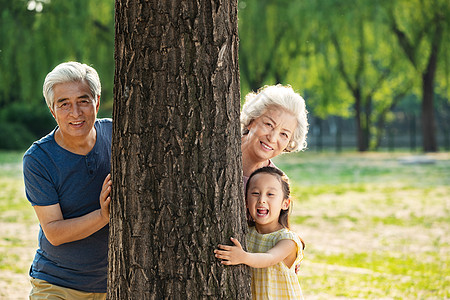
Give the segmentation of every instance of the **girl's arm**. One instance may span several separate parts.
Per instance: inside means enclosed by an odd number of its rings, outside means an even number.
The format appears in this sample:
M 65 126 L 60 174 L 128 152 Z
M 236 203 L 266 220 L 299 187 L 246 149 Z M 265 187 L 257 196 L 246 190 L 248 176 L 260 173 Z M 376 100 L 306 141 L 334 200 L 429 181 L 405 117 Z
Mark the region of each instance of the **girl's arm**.
M 231 238 L 231 240 L 236 246 L 219 245 L 218 248 L 214 251 L 216 258 L 221 259 L 221 263 L 225 265 L 231 265 L 244 264 L 254 268 L 266 268 L 276 264 L 282 261 L 289 267 L 290 267 L 296 258 L 297 246 L 295 242 L 287 239 L 279 241 L 275 246 L 265 253 L 251 253 L 244 251 L 241 245 L 237 239 Z

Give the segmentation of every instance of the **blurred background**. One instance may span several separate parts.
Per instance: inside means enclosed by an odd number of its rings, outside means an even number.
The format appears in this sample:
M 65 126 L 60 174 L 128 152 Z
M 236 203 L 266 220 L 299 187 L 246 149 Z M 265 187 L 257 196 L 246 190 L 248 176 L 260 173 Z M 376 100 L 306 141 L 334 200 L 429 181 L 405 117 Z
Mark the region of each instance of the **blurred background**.
M 266 84 L 289 84 L 306 99 L 311 127 L 308 137 L 309 149 L 320 151 L 327 149 L 338 151 L 348 148 L 360 151 L 401 149 L 430 152 L 450 149 L 450 105 L 449 101 L 450 63 L 449 31 L 450 5 L 448 0 L 360 0 L 356 1 L 338 0 L 239 0 L 239 14 L 241 94 L 242 98 L 250 91 L 254 91 Z M 31 142 L 49 132 L 55 125 L 44 103 L 42 92 L 42 85 L 46 74 L 58 64 L 71 59 L 92 65 L 99 73 L 103 86 L 100 116 L 111 116 L 113 97 L 114 55 L 114 1 L 110 0 L 13 0 L 0 0 L 0 149 L 26 149 Z
M 239 0 L 239 13 L 241 97 L 268 84 L 289 84 L 305 98 L 309 112 L 308 149 L 304 152 L 279 156 L 273 161 L 290 177 L 294 207 L 290 218 L 291 226 L 306 242 L 305 257 L 298 275 L 306 299 L 450 299 L 450 88 L 450 0 Z M 38 220 L 24 193 L 21 162 L 23 153 L 33 141 L 47 134 L 56 125 L 42 97 L 42 85 L 46 74 L 62 61 L 75 60 L 92 65 L 99 73 L 102 83 L 102 101 L 99 117 L 110 117 L 112 112 L 114 64 L 114 0 L 0 0 L 0 299 L 26 299 L 29 291 L 28 271 L 37 246 Z

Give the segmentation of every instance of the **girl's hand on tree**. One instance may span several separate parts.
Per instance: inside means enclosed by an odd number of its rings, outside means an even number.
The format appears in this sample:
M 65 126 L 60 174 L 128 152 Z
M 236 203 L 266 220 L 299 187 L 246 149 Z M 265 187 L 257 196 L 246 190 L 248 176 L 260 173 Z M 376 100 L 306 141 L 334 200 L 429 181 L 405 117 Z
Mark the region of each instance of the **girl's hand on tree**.
M 111 199 L 109 195 L 111 190 L 112 181 L 111 180 L 111 174 L 108 174 L 103 183 L 102 189 L 100 195 L 100 200 L 99 198 L 101 208 L 100 212 L 101 216 L 109 222 L 109 211 L 110 213 L 109 207 Z
M 221 259 L 221 263 L 225 265 L 234 265 L 241 264 L 245 263 L 245 259 L 248 253 L 244 251 L 239 241 L 238 240 L 231 237 L 231 241 L 233 242 L 235 246 L 231 246 L 223 245 L 219 244 L 218 247 L 219 249 L 214 250 L 215 256 L 216 258 Z

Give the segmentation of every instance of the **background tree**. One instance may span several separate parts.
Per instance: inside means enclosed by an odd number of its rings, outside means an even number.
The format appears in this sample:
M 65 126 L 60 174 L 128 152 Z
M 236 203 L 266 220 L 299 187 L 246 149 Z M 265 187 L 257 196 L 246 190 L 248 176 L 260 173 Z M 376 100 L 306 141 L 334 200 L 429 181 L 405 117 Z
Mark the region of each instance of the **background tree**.
M 450 149 L 449 127 L 445 121 L 449 113 L 450 79 L 450 59 L 449 2 L 444 0 L 395 0 L 354 1 L 338 0 L 297 1 L 281 0 L 239 0 L 239 15 L 241 91 L 243 95 L 266 84 L 290 84 L 306 98 L 311 121 L 310 146 L 315 144 L 315 132 L 321 128 L 343 132 L 345 137 L 356 136 L 356 127 L 360 128 L 360 148 L 376 149 L 387 137 L 386 131 L 404 131 L 406 126 L 396 122 L 402 115 L 411 120 L 421 115 L 422 103 L 428 103 L 425 109 L 432 112 L 430 117 L 423 113 L 423 122 L 417 121 L 418 126 L 423 123 L 434 129 L 435 141 Z M 113 46 L 114 40 L 114 3 L 109 0 L 88 1 L 42 0 L 0 0 L 0 149 L 25 149 L 34 140 L 50 131 L 56 125 L 43 103 L 41 85 L 47 72 L 62 61 L 79 60 L 92 65 L 99 71 L 102 81 L 102 103 L 100 116 L 111 116 L 114 66 Z M 433 134 L 418 132 L 417 137 L 431 138 Z M 424 102 L 424 95 L 433 100 Z M 357 62 L 365 62 L 358 68 Z M 354 100 L 359 93 L 360 100 Z M 383 79 L 377 84 L 377 78 Z
M 442 66 L 447 68 L 447 79 L 448 77 L 448 60 L 444 60 L 448 55 L 448 50 L 450 11 L 450 2 L 445 0 L 422 1 L 418 0 L 414 1 L 404 1 L 401 0 L 393 2 L 387 2 L 386 6 L 386 10 L 392 31 L 398 39 L 398 42 L 405 55 L 421 78 L 422 105 L 421 109 L 422 115 L 422 124 L 423 150 L 426 152 L 434 152 L 438 150 L 436 138 L 436 128 L 434 110 L 435 77 L 440 61 L 443 62 Z
M 398 104 L 416 94 L 425 94 L 435 97 L 441 94 L 444 103 L 448 103 L 449 77 L 448 47 L 442 46 L 449 40 L 448 26 L 449 14 L 448 1 L 437 0 L 433 1 L 356 1 L 350 2 L 343 0 L 295 1 L 259 1 L 248 0 L 240 2 L 240 38 L 241 42 L 240 59 L 243 88 L 257 89 L 259 85 L 280 83 L 291 84 L 305 96 L 312 119 L 330 119 L 331 115 L 355 119 L 358 150 L 363 151 L 379 147 L 382 138 L 386 133 Z M 429 86 L 431 72 L 426 77 L 428 84 L 423 84 L 417 78 L 417 69 L 404 55 L 404 46 L 398 43 L 398 35 L 391 29 L 396 17 L 398 30 L 403 30 L 406 41 L 411 41 L 409 47 L 416 47 L 414 58 L 420 70 L 425 70 L 425 59 L 433 56 L 428 53 L 439 53 L 439 63 L 434 65 L 439 76 L 430 92 L 420 93 L 423 86 Z M 436 39 L 435 28 L 442 28 L 437 32 L 442 38 L 438 51 L 429 50 L 432 35 Z M 435 111 L 435 105 L 420 106 L 418 110 Z M 425 117 L 422 122 L 430 125 L 430 117 Z M 445 133 L 445 124 L 441 124 L 440 130 Z M 423 132 L 423 136 L 428 138 L 434 136 Z M 312 125 L 312 129 L 320 127 L 319 123 Z M 410 39 L 416 35 L 416 40 Z M 424 117 L 430 113 L 424 112 Z M 443 119 L 444 113 L 438 119 Z M 439 104 L 443 108 L 448 106 Z
M 298 76 L 303 82 L 305 89 L 309 96 L 314 115 L 324 118 L 331 114 L 345 116 L 351 113 L 355 117 L 357 145 L 358 151 L 366 151 L 377 144 L 373 137 L 382 133 L 383 127 L 376 126 L 385 124 L 379 120 L 385 120 L 385 115 L 393 109 L 405 93 L 405 86 L 410 87 L 411 78 L 399 71 L 406 68 L 398 58 L 398 48 L 392 46 L 394 39 L 384 21 L 382 17 L 378 3 L 362 1 L 323 0 L 306 2 L 300 8 L 303 14 L 308 16 L 308 21 L 303 28 L 306 32 L 303 37 L 310 42 L 308 57 L 300 61 L 302 75 Z
M 286 82 L 286 78 L 288 71 L 292 64 L 292 60 L 301 55 L 302 45 L 302 26 L 306 21 L 299 13 L 298 9 L 300 2 L 285 0 L 272 1 L 264 0 L 248 0 L 246 1 L 240 1 L 240 22 L 239 26 L 240 42 L 240 51 L 241 85 L 245 94 L 249 91 L 255 91 L 268 83 L 281 83 Z
M 20 0 L 14 1 L 0 0 L 0 148 L 21 148 L 28 147 L 32 141 L 49 132 L 56 125 L 48 110 L 45 106 L 42 94 L 42 85 L 46 74 L 59 63 L 70 60 L 77 60 L 94 66 L 98 71 L 102 81 L 102 110 L 101 115 L 108 115 L 108 110 L 112 110 L 112 93 L 114 62 L 113 53 L 114 33 L 113 20 L 114 7 L 110 0 L 89 1 L 85 0 L 76 1 L 54 0 Z
M 238 42 L 237 27 L 237 2 L 232 0 L 218 2 L 209 0 L 195 1 L 117 1 L 116 2 L 116 59 L 113 143 L 112 156 L 113 190 L 111 211 L 108 292 L 110 299 L 232 299 L 250 299 L 250 278 L 247 268 L 241 266 L 226 268 L 219 264 L 213 253 L 218 244 L 227 241 L 232 235 L 242 240 L 246 226 L 244 208 L 240 150 Z

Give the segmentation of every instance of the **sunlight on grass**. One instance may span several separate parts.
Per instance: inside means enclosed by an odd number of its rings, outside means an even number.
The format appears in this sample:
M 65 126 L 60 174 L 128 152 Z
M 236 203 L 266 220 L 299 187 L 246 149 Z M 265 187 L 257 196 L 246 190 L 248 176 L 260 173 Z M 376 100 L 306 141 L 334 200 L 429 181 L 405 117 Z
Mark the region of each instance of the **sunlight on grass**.
M 291 225 L 306 241 L 305 259 L 299 277 L 306 299 L 354 298 L 365 299 L 449 299 L 450 273 L 450 200 L 450 154 L 438 154 L 435 164 L 402 164 L 399 159 L 406 154 L 369 153 L 365 154 L 345 153 L 338 155 L 331 153 L 306 153 L 283 155 L 274 162 L 290 177 L 294 202 L 291 217 Z
M 450 261 L 448 257 L 442 258 L 434 252 L 415 256 L 413 254 L 395 253 L 387 251 L 378 252 L 350 253 L 342 253 L 334 255 L 323 253 L 311 253 L 310 259 L 311 261 L 310 270 L 304 271 L 313 274 L 300 277 L 304 289 L 313 288 L 319 281 L 326 284 L 319 289 L 332 295 L 348 297 L 358 297 L 366 299 L 374 299 L 388 295 L 394 299 L 396 294 L 399 299 L 413 299 L 435 297 L 443 299 L 449 296 L 443 287 L 448 286 L 450 274 L 448 267 Z M 336 281 L 337 285 L 329 284 Z
M 299 279 L 306 299 L 448 299 L 450 282 L 450 200 L 450 154 L 437 154 L 436 163 L 427 165 L 404 165 L 398 161 L 405 153 L 345 153 L 339 154 L 306 152 L 281 156 L 274 163 L 290 176 L 292 190 L 293 208 L 290 219 L 292 228 L 306 241 L 305 257 L 299 275 Z M 36 247 L 38 223 L 32 208 L 25 198 L 21 168 L 22 153 L 0 153 L 0 254 L 0 271 L 26 275 Z
M 37 227 L 37 220 L 32 207 L 25 197 L 21 163 L 23 153 L 13 152 L 0 152 L 0 226 L 2 229 L 0 232 L 0 271 L 7 271 L 19 274 L 26 274 L 30 266 L 34 250 L 35 251 Z
M 23 182 L 22 178 L 5 178 L 4 176 L 0 176 L 0 221 L 11 222 L 29 222 L 33 220 L 34 216 L 34 212 L 30 204 L 27 200 L 24 193 L 24 189 Z

